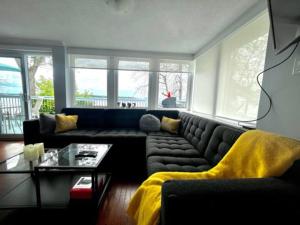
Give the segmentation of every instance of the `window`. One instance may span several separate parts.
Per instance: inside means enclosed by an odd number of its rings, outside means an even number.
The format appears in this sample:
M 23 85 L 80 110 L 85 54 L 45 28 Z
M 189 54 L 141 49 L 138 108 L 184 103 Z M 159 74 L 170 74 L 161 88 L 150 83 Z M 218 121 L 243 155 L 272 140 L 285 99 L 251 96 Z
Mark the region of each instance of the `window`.
M 52 56 L 48 55 L 40 55 L 27 55 L 28 74 L 29 88 L 29 92 L 31 99 L 32 109 L 31 111 L 32 117 L 38 117 L 39 113 L 45 112 L 48 113 L 54 113 L 55 111 L 54 93 L 53 78 L 53 69 Z
M 159 80 L 159 84 L 158 101 L 159 107 L 168 108 L 187 108 L 188 83 L 189 73 L 190 69 L 190 65 L 186 63 L 161 62 L 160 65 Z
M 77 107 L 106 107 L 129 108 L 154 108 L 161 107 L 186 108 L 189 94 L 188 88 L 191 68 L 190 61 L 169 61 L 156 59 L 119 57 L 112 56 L 108 57 L 96 55 L 88 55 L 75 53 L 69 55 L 70 63 L 70 79 L 68 86 L 70 93 L 73 97 L 73 105 Z M 170 99 L 174 100 L 174 105 L 164 104 Z
M 260 89 L 256 82 L 256 77 L 259 72 L 263 70 L 264 66 L 268 36 L 269 26 L 269 21 L 267 13 L 265 13 L 240 29 L 238 31 L 222 42 L 220 61 L 218 92 L 216 115 L 237 120 L 244 120 L 253 119 L 257 117 L 260 94 Z
M 71 55 L 70 59 L 72 68 L 71 69 L 73 73 L 73 81 L 74 103 L 75 106 L 84 107 L 107 107 L 107 60 L 105 57 L 95 56 L 75 55 Z
M 200 56 L 195 60 L 195 73 L 193 81 L 194 86 L 193 90 L 193 94 L 192 109 L 193 111 L 207 114 L 212 115 L 214 114 L 214 106 L 216 98 L 216 87 L 218 67 L 218 60 L 219 46 L 215 46 Z
M 223 40 L 195 59 L 195 71 L 192 106 L 193 111 L 234 120 L 251 120 L 257 117 L 259 101 L 261 91 L 256 81 L 256 76 L 262 71 L 264 67 L 269 28 L 269 21 L 267 12 L 264 13 L 255 18 Z
M 135 107 L 140 108 L 144 108 L 148 107 L 148 97 L 149 75 L 149 62 L 143 61 L 130 61 L 120 60 L 118 64 L 118 106 L 121 107 L 133 108 Z

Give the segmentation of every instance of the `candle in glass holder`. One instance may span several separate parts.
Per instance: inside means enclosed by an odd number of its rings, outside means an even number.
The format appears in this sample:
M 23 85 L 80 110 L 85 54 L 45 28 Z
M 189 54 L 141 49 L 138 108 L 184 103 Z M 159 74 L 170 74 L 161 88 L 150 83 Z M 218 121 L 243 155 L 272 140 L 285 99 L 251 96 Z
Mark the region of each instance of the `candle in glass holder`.
M 34 145 L 30 144 L 29 145 L 25 145 L 23 150 L 24 154 L 24 159 L 29 161 L 33 161 L 38 159 L 38 153 L 35 148 Z
M 42 157 L 44 154 L 45 153 L 44 148 L 44 144 L 42 143 L 36 143 L 34 146 L 36 150 L 38 153 L 39 157 Z

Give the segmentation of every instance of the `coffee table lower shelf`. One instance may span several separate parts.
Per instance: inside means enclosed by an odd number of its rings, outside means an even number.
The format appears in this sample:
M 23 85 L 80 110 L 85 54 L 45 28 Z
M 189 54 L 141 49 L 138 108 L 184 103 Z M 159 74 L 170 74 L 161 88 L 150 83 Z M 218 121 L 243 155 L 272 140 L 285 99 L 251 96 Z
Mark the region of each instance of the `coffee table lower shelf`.
M 40 182 L 41 204 L 41 209 L 64 209 L 70 207 L 70 190 L 80 177 L 86 176 L 86 174 L 54 173 L 47 173 L 39 177 Z M 28 178 L 24 180 L 7 193 L 0 197 L 0 209 L 10 209 L 33 208 L 37 208 L 36 189 L 35 179 L 31 175 Z M 88 201 L 96 208 L 100 205 L 104 197 L 110 183 L 111 179 L 111 174 L 105 174 L 106 176 L 105 182 L 97 195 L 96 201 L 89 200 L 85 200 L 89 203 Z

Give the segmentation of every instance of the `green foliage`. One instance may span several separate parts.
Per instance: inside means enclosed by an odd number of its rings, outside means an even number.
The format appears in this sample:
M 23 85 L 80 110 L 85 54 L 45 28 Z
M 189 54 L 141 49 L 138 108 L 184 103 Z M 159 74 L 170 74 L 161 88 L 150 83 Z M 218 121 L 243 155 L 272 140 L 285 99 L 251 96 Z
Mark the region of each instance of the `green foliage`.
M 75 94 L 76 97 L 84 97 L 85 98 L 92 97 L 92 93 L 88 90 L 83 90 L 85 91 L 81 92 L 77 90 Z
M 36 80 L 36 84 L 38 95 L 39 96 L 54 96 L 54 90 L 53 83 L 51 79 L 48 79 L 44 76 L 40 76 L 40 78 L 37 82 Z M 42 105 L 40 109 L 40 112 L 53 113 L 55 112 L 54 98 L 52 99 L 44 99 Z M 35 102 L 35 100 L 33 103 L 34 106 Z
M 54 90 L 53 83 L 51 79 L 47 79 L 46 77 L 42 76 L 41 76 L 39 80 L 36 83 L 36 85 L 38 89 L 38 95 L 41 96 L 54 96 Z
M 47 113 L 54 114 L 55 112 L 55 110 L 54 99 L 44 99 L 41 107 L 39 111 L 41 113 Z M 35 105 L 36 104 L 36 100 L 34 98 L 32 101 L 32 105 Z
M 81 92 L 77 90 L 76 91 L 75 96 L 78 97 L 79 97 L 79 99 L 76 99 L 76 105 L 85 107 L 89 107 L 93 106 L 93 101 L 89 101 L 88 98 L 93 97 L 91 92 L 89 90 L 85 90 L 82 92 Z M 80 98 L 85 98 L 84 100 Z

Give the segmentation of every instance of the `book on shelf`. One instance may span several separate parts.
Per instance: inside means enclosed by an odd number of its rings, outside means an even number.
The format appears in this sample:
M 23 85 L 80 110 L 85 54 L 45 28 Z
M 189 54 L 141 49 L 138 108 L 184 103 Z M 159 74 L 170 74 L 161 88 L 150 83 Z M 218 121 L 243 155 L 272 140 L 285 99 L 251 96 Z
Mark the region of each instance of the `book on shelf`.
M 92 197 L 92 183 L 90 175 L 85 177 L 80 177 L 70 191 L 70 199 L 91 199 Z M 100 191 L 102 189 L 105 182 L 105 175 L 100 175 L 102 176 L 98 176 L 98 190 L 96 191 Z

